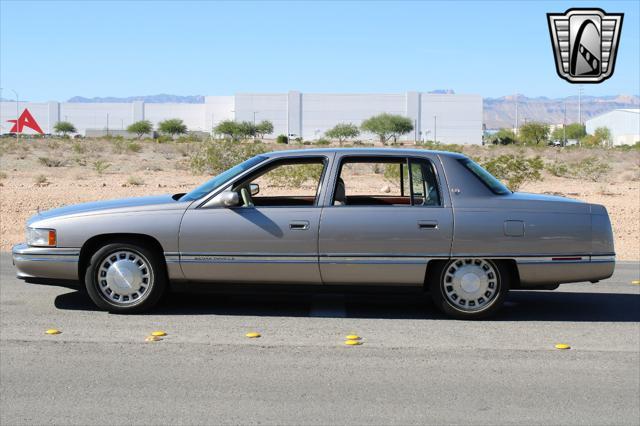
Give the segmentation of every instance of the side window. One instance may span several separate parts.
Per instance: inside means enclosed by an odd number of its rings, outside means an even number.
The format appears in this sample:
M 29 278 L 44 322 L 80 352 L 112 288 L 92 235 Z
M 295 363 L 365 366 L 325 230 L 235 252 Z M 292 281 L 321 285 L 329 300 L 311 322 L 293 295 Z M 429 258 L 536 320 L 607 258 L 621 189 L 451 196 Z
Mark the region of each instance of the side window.
M 244 207 L 261 206 L 313 206 L 316 201 L 322 175 L 325 167 L 324 158 L 316 158 L 276 161 L 265 166 L 233 188 L 239 193 Z
M 334 192 L 333 205 L 370 206 L 409 206 L 413 205 L 432 206 L 441 205 L 435 173 L 432 165 L 429 161 L 420 159 L 410 159 L 399 157 L 357 157 L 343 160 Z
M 441 205 L 439 188 L 435 171 L 431 161 L 420 159 L 411 159 L 410 162 L 412 189 L 413 201 L 413 205 L 433 206 L 437 206 Z

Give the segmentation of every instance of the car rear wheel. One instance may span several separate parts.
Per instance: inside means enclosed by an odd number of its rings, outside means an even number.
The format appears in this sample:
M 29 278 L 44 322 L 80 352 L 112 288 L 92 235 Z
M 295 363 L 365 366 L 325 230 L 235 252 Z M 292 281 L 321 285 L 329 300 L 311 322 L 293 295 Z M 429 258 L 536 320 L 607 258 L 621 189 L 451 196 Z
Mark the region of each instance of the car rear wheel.
M 432 297 L 436 306 L 447 315 L 461 319 L 474 319 L 487 317 L 495 313 L 502 305 L 509 289 L 509 274 L 505 266 L 487 259 L 471 258 L 458 258 L 439 265 L 431 276 L 430 288 Z
M 160 299 L 165 290 L 167 283 L 166 273 L 159 256 L 153 251 L 141 245 L 124 243 L 111 243 L 102 247 L 92 256 L 85 274 L 85 283 L 89 296 L 98 307 L 116 313 L 135 313 L 144 311 L 155 305 Z

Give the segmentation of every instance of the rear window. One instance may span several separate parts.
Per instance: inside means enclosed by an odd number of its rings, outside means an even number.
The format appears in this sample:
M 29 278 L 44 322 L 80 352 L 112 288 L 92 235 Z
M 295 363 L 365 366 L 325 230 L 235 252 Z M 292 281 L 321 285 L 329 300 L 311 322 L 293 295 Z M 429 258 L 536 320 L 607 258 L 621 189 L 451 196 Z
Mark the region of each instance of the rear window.
M 484 184 L 493 192 L 499 195 L 504 195 L 512 193 L 503 183 L 492 175 L 478 164 L 469 159 L 466 158 L 457 160 L 466 167 L 470 171 Z

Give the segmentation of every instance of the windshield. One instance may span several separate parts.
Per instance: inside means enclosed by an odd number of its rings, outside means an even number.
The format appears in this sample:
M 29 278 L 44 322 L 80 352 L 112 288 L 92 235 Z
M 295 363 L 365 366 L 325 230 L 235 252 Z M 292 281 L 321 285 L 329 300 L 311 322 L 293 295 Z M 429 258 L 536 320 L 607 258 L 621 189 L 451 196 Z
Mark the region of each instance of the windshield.
M 193 201 L 201 198 L 226 182 L 230 180 L 263 161 L 268 157 L 258 156 L 249 159 L 225 171 L 202 184 L 180 198 L 180 201 Z
M 500 195 L 504 195 L 512 193 L 506 186 L 487 171 L 479 165 L 471 160 L 466 158 L 457 160 L 461 163 L 469 170 L 489 188 L 493 193 Z

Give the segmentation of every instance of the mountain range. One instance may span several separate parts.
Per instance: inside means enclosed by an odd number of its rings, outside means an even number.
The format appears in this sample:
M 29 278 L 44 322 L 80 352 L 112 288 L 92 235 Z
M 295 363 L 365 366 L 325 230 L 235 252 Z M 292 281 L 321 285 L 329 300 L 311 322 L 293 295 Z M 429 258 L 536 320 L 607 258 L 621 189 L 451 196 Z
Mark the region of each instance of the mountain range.
M 511 95 L 497 98 L 484 98 L 483 120 L 487 128 L 492 129 L 515 126 L 516 114 L 516 100 L 517 98 L 518 121 L 520 125 L 528 121 L 539 121 L 551 124 L 560 124 L 565 122 L 565 105 L 566 107 L 566 123 L 578 122 L 580 114 L 583 122 L 590 118 L 615 109 L 630 108 L 640 108 L 640 97 L 631 95 L 603 96 L 584 96 L 579 100 L 577 95 L 563 98 L 555 98 L 539 97 L 531 98 L 521 95 Z M 581 106 L 579 113 L 579 102 Z

